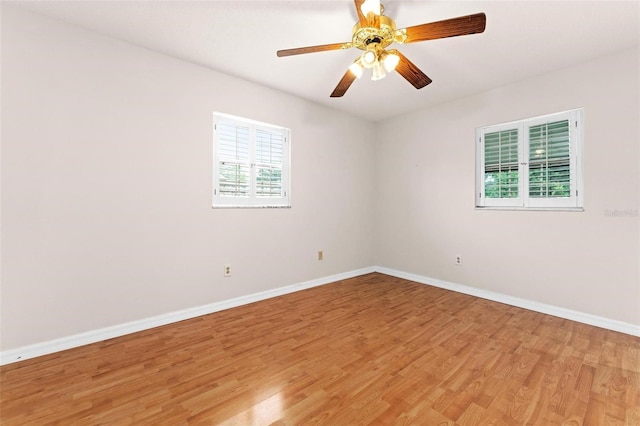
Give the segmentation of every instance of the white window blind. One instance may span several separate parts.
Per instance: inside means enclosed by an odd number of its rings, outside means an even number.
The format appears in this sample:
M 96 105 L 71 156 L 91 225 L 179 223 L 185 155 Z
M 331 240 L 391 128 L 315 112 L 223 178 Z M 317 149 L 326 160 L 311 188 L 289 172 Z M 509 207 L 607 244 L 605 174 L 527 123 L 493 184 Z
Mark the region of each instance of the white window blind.
M 581 159 L 583 123 L 582 110 L 578 109 L 509 123 L 484 127 L 477 130 L 477 160 L 478 166 L 476 196 L 476 207 L 552 208 L 582 208 L 583 204 Z
M 281 127 L 229 115 L 215 113 L 214 118 L 214 178 L 213 207 L 289 207 L 289 130 Z

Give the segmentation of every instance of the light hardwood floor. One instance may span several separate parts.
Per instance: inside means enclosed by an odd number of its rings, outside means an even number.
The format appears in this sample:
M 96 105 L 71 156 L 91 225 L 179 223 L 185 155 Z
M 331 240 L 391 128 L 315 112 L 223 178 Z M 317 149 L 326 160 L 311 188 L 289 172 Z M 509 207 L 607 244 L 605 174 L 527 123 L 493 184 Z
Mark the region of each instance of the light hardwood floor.
M 74 424 L 164 424 L 291 425 L 312 424 L 341 425 L 377 424 L 468 425 L 640 425 L 640 339 L 638 338 L 379 274 L 370 274 L 198 318 L 6 366 L 0 368 L 0 424 L 5 425 Z

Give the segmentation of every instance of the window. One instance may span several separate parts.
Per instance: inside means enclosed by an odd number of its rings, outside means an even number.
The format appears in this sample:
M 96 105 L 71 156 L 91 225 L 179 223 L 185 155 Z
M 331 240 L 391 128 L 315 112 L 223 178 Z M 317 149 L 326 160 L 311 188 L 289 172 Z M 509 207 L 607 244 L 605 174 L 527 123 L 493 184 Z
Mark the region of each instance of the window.
M 477 170 L 476 207 L 493 207 L 545 209 L 581 209 L 583 205 L 582 177 L 583 111 L 578 109 L 569 111 L 502 124 L 489 126 L 477 129 Z
M 223 114 L 214 113 L 214 172 L 213 207 L 290 207 L 289 171 L 289 130 L 281 127 Z

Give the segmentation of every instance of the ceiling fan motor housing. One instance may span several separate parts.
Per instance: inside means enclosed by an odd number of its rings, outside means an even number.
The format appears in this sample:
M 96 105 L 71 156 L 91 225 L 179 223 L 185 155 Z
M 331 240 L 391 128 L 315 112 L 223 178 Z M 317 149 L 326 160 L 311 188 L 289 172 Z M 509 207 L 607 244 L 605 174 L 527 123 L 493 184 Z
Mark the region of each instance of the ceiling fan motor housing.
M 406 37 L 401 30 L 397 32 L 395 22 L 391 18 L 381 15 L 379 18 L 380 27 L 368 26 L 361 26 L 360 22 L 354 26 L 353 31 L 352 46 L 364 51 L 375 49 L 383 49 L 395 42 L 402 43 Z

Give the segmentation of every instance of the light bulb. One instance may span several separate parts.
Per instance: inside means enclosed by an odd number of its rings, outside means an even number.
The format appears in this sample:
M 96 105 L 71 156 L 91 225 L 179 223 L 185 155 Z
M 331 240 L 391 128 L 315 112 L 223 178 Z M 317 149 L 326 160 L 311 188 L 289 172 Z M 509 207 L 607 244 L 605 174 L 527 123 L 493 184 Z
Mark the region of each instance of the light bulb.
M 387 72 L 391 72 L 395 69 L 398 64 L 400 60 L 399 54 L 398 56 L 395 52 L 396 51 L 389 51 L 384 57 L 382 60 L 384 67 Z
M 361 58 L 364 65 L 364 66 L 369 67 L 373 66 L 374 64 L 377 60 L 377 56 L 374 51 L 369 50 L 364 53 Z
M 355 62 L 349 66 L 349 70 L 357 77 L 355 78 L 359 78 L 361 77 L 363 73 L 363 69 L 361 65 L 357 62 Z
M 386 76 L 385 70 L 381 63 L 378 61 L 376 61 L 372 69 L 372 80 L 374 81 L 382 79 Z
M 381 7 L 380 0 L 366 0 L 361 6 L 361 10 L 364 15 L 367 16 L 369 12 L 370 13 L 374 13 L 376 15 L 380 15 L 381 13 Z

